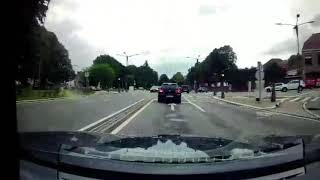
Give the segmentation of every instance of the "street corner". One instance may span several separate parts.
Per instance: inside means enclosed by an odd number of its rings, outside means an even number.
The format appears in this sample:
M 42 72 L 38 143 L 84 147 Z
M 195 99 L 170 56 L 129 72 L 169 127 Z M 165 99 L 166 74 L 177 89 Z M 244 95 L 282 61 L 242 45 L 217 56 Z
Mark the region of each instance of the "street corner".
M 303 103 L 303 108 L 306 112 L 319 119 L 320 121 L 320 97 L 318 96 L 311 100 Z
M 262 101 L 255 101 L 257 100 L 253 97 L 239 96 L 227 96 L 224 98 L 213 96 L 213 99 L 224 102 L 230 104 L 244 107 L 254 109 L 264 110 L 277 108 L 283 102 L 280 100 L 275 101 L 277 102 L 272 102 L 268 99 L 262 99 Z

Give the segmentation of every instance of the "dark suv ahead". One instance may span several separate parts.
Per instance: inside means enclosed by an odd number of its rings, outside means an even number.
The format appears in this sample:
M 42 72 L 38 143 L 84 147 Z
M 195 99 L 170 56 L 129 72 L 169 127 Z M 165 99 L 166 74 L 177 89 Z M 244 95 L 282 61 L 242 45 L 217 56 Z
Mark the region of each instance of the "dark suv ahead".
M 158 102 L 162 103 L 163 102 L 168 102 L 170 100 L 174 102 L 175 103 L 180 104 L 181 102 L 181 90 L 177 83 L 163 83 L 161 87 L 159 88 L 158 95 Z
M 182 88 L 182 92 L 186 92 L 189 93 L 190 89 L 188 85 L 182 85 L 181 88 Z

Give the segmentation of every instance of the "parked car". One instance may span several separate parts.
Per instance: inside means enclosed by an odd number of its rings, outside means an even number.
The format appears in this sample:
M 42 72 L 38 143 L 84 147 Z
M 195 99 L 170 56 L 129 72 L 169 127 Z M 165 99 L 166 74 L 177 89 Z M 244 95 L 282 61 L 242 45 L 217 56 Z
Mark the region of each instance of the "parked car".
M 142 87 L 138 87 L 138 90 L 144 90 L 144 88 Z
M 289 89 L 287 89 L 287 85 L 284 83 L 275 83 L 275 90 L 277 91 L 281 91 L 285 92 Z M 272 90 L 272 86 L 268 86 L 266 87 L 265 88 L 266 93 L 267 92 L 271 92 Z
M 150 89 L 151 94 L 153 92 L 158 92 L 159 88 L 159 86 L 152 86 Z
M 160 103 L 164 102 L 168 102 L 168 100 L 170 100 L 178 104 L 182 103 L 181 102 L 181 88 L 176 84 L 178 83 L 163 83 L 159 89 L 158 94 L 158 102 Z
M 298 89 L 303 90 L 301 89 L 305 88 L 305 84 L 303 80 L 296 80 L 292 80 L 288 82 L 287 85 L 287 89 L 290 90 Z M 299 82 L 299 81 L 300 81 L 300 85 Z
M 198 90 L 198 92 L 208 92 L 208 88 L 204 87 L 200 87 Z
M 183 85 L 181 86 L 182 92 L 186 92 L 189 93 L 190 91 L 190 89 L 188 85 Z
M 306 87 L 306 86 L 303 80 L 300 80 L 300 86 L 299 84 L 299 80 L 292 80 L 287 83 L 288 84 L 282 83 L 275 83 L 275 90 L 277 91 L 281 91 L 285 92 L 289 90 L 301 89 L 299 90 L 301 90 Z M 268 86 L 264 89 L 268 92 L 271 92 L 272 88 L 272 86 Z

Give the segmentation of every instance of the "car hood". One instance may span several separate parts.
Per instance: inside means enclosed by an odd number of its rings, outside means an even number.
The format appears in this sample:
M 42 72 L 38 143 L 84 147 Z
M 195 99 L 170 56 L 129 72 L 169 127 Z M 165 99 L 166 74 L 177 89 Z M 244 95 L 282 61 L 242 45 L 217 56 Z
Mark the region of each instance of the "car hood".
M 94 158 L 104 158 L 116 160 L 127 161 L 160 162 L 197 162 L 218 161 L 240 159 L 256 158 L 268 155 L 278 155 L 284 149 L 299 145 L 302 147 L 302 142 L 307 143 L 307 148 L 311 144 L 311 150 L 319 150 L 320 140 L 319 136 L 297 136 L 275 137 L 277 136 L 262 137 L 257 140 L 244 142 L 240 142 L 222 138 L 214 137 L 199 137 L 183 135 L 162 135 L 147 137 L 127 137 L 108 134 L 101 134 L 81 132 L 36 132 L 34 133 L 20 133 L 20 149 L 22 155 L 28 152 L 34 152 L 34 154 L 39 154 L 39 152 L 48 152 L 54 155 L 62 153 L 77 156 L 84 156 Z M 44 158 L 51 158 L 47 154 Z

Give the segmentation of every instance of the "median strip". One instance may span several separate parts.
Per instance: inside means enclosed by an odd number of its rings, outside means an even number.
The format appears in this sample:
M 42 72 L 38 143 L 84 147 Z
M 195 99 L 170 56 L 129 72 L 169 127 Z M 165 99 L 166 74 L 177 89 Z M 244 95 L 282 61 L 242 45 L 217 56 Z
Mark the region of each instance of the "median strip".
M 131 108 L 139 103 L 143 102 L 145 100 L 143 99 L 140 100 L 126 107 L 107 116 L 100 119 L 95 122 L 88 125 L 78 130 L 79 131 L 89 131 L 92 129 L 98 128 L 96 127 L 102 124 L 100 123 L 102 123 L 109 120 L 110 119 L 120 114 L 121 113 L 122 113 L 130 108 Z
M 110 133 L 112 134 L 116 134 L 128 124 L 139 114 L 154 101 L 156 100 L 154 99 L 151 100 L 146 104 L 142 107 L 136 112 L 121 124 L 115 129 Z

